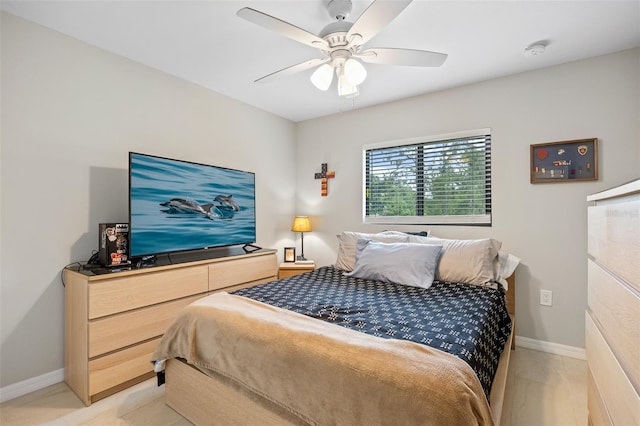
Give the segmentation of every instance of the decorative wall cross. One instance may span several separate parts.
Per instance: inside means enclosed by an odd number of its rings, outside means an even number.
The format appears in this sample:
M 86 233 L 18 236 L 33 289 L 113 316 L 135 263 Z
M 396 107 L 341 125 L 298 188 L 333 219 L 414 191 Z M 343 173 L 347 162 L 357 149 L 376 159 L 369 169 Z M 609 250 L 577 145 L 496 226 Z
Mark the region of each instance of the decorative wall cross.
M 328 179 L 335 178 L 335 171 L 328 172 L 328 168 L 327 163 L 321 163 L 321 173 L 315 173 L 315 179 L 321 179 L 321 196 L 327 196 L 328 192 Z

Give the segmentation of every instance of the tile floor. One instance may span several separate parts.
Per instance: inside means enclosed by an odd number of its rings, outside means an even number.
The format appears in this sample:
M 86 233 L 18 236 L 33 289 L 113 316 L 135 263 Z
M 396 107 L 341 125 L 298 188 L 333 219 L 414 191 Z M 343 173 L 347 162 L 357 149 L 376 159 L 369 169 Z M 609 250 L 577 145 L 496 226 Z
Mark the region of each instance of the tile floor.
M 587 366 L 586 361 L 517 347 L 512 354 L 511 363 L 509 371 L 503 416 L 501 424 L 505 426 L 552 426 L 587 425 Z

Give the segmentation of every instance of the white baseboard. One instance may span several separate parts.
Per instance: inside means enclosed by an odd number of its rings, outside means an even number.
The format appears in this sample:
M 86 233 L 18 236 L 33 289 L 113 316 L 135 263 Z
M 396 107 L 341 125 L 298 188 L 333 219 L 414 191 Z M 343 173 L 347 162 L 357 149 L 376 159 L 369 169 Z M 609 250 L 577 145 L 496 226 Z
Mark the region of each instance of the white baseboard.
M 64 369 L 60 369 L 42 375 L 0 388 L 0 403 L 7 401 L 54 384 L 64 381 Z
M 584 348 L 574 347 L 551 342 L 537 340 L 520 336 L 515 337 L 516 346 L 548 353 L 574 358 L 582 360 L 586 360 L 586 353 Z

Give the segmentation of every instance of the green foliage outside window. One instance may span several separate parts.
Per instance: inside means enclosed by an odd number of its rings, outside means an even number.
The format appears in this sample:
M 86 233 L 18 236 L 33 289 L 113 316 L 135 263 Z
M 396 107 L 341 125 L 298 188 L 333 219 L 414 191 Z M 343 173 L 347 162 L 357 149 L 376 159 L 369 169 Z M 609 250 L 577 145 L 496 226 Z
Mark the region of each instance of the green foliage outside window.
M 483 135 L 464 138 L 366 150 L 365 155 L 365 198 L 366 202 L 365 213 L 367 218 L 372 219 L 379 217 L 415 217 L 417 223 L 440 223 L 438 217 L 447 217 L 446 223 L 465 223 L 490 224 L 491 198 L 490 136 Z

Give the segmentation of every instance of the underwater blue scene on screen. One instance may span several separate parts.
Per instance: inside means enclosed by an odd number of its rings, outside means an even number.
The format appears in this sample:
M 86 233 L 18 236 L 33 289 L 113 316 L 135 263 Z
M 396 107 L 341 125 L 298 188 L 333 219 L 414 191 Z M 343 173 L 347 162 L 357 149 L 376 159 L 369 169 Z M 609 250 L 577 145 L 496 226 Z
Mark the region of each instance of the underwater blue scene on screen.
M 129 159 L 130 257 L 249 243 L 256 242 L 255 199 L 255 174 L 248 172 L 130 152 Z

